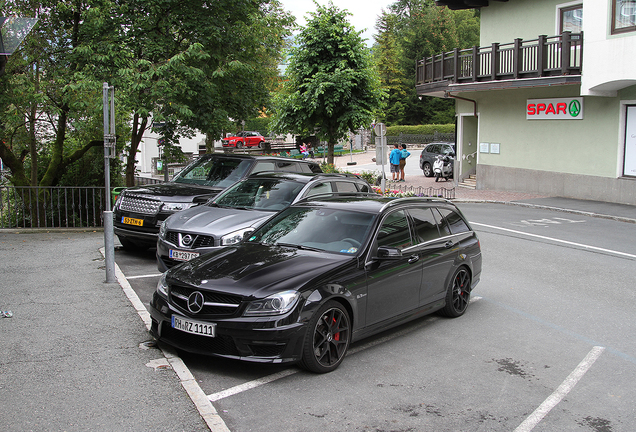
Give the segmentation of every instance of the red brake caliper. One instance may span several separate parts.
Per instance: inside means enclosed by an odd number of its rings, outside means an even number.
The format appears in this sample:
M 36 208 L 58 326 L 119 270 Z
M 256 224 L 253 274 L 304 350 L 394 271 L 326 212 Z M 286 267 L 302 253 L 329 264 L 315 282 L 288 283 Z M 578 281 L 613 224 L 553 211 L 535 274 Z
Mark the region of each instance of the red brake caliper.
M 340 339 L 340 334 L 339 332 L 335 334 L 334 333 L 333 338 L 334 340 L 339 341 Z M 336 324 L 336 320 L 334 316 L 333 321 L 334 325 Z

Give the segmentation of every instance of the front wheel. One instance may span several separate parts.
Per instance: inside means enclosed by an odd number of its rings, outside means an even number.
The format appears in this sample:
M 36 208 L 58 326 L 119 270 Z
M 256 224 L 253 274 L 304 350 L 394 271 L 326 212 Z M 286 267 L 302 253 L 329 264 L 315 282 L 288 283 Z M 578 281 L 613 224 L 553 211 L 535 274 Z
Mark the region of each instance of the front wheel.
M 423 173 L 425 177 L 431 177 L 433 174 L 431 167 L 431 165 L 427 162 L 425 162 L 422 167 Z
M 243 147 L 243 143 L 242 141 L 238 141 L 236 144 L 236 148 L 239 149 L 241 149 Z
M 335 301 L 327 301 L 312 317 L 308 326 L 303 347 L 302 357 L 300 365 L 311 372 L 320 373 L 326 373 L 335 370 L 345 357 L 351 338 L 351 330 L 349 314 L 341 304 Z
M 435 182 L 438 182 L 440 175 L 439 173 L 435 173 Z
M 446 306 L 441 310 L 441 314 L 445 316 L 454 318 L 463 315 L 467 308 L 470 301 L 471 280 L 469 271 L 464 267 L 460 267 L 455 273 L 449 284 L 446 296 Z

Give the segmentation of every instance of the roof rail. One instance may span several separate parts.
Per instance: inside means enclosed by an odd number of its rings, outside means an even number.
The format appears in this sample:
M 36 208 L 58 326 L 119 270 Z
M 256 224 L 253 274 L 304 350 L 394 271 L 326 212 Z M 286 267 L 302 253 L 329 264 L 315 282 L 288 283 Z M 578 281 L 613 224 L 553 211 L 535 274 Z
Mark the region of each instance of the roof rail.
M 383 211 L 390 207 L 396 206 L 406 202 L 421 201 L 423 200 L 431 202 L 439 202 L 450 203 L 450 201 L 444 198 L 436 197 L 403 197 L 401 198 L 395 198 L 387 203 L 382 207 L 381 211 Z
M 367 197 L 378 198 L 382 196 L 378 194 L 373 192 L 327 192 L 319 194 L 303 197 L 297 203 L 312 201 L 318 199 L 326 198 L 343 197 Z

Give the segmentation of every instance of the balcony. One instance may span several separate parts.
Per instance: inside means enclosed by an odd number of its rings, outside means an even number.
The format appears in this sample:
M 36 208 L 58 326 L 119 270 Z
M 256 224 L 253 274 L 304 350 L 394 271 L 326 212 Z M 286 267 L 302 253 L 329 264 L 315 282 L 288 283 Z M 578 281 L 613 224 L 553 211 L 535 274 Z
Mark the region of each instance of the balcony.
M 560 35 L 548 37 L 544 34 L 533 40 L 516 39 L 511 43 L 504 44 L 494 43 L 489 46 L 461 50 L 457 49 L 418 61 L 416 89 L 419 95 L 442 96 L 449 91 L 473 91 L 580 83 L 583 48 L 583 33 L 564 32 Z

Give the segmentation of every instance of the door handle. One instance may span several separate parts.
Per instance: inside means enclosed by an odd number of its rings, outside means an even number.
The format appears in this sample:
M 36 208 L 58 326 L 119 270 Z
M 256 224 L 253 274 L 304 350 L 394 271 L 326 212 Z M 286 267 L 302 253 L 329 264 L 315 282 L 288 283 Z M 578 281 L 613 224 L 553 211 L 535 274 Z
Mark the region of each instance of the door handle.
M 409 256 L 408 263 L 411 264 L 412 264 L 418 261 L 419 261 L 420 257 L 418 255 L 414 255 L 410 257 Z
M 451 241 L 447 241 L 449 242 L 446 242 L 444 246 L 446 247 L 444 248 L 450 248 L 454 246 L 454 243 Z

